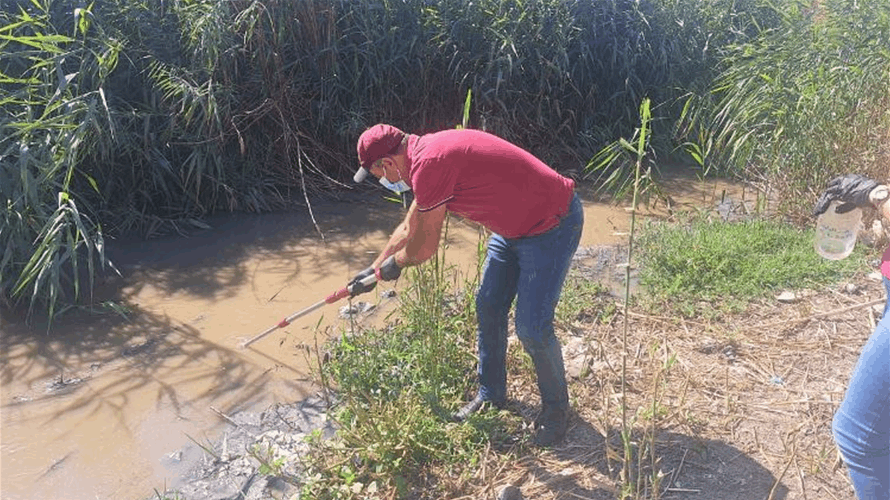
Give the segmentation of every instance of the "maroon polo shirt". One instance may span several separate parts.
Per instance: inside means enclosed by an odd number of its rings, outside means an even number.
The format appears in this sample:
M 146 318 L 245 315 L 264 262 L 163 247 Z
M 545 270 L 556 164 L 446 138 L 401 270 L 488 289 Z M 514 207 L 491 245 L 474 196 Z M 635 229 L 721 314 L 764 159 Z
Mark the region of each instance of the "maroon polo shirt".
M 419 136 L 413 135 L 409 137 L 407 153 L 410 161 L 410 179 L 418 209 L 423 212 L 445 205 L 447 210 L 467 219 L 474 221 L 507 238 L 517 238 L 541 234 L 556 226 L 567 211 L 573 195 L 574 181 L 559 174 L 527 151 L 497 136 L 479 130 L 455 129 Z

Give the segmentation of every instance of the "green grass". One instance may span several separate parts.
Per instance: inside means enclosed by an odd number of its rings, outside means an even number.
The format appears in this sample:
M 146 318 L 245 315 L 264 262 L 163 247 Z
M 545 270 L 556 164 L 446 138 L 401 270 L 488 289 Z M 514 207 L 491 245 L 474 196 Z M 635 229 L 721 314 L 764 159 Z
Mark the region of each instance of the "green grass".
M 678 223 L 652 222 L 644 226 L 639 242 L 640 280 L 649 296 L 662 304 L 668 304 L 690 317 L 710 309 L 736 311 L 750 301 L 769 299 L 784 290 L 825 287 L 866 269 L 867 251 L 859 244 L 850 257 L 841 261 L 829 261 L 817 255 L 813 249 L 814 233 L 813 229 L 797 229 L 791 225 L 769 220 L 752 220 L 741 222 L 725 222 L 711 219 L 703 215 L 693 215 Z
M 404 278 L 410 283 L 402 293 L 399 319 L 385 328 L 342 335 L 332 346 L 332 361 L 323 367 L 322 377 L 336 393 L 334 416 L 340 427 L 333 443 L 316 438 L 312 440 L 311 480 L 303 489 L 308 498 L 364 498 L 370 485 L 403 495 L 412 490 L 429 488 L 425 482 L 436 471 L 459 475 L 471 471 L 486 443 L 501 432 L 505 424 L 493 412 L 483 413 L 464 424 L 448 423 L 448 417 L 463 401 L 475 380 L 475 318 L 473 294 L 475 279 L 469 279 L 456 291 L 451 290 L 451 271 L 443 266 L 441 256 L 423 265 L 409 269 Z

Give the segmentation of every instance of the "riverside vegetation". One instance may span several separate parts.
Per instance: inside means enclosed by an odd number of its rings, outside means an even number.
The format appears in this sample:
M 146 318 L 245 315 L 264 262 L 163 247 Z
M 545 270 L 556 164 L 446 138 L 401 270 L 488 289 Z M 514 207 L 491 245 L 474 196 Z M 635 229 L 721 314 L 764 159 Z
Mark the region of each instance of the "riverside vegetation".
M 271 1 L 249 0 L 105 0 L 87 3 L 70 0 L 7 0 L 0 12 L 0 104 L 0 303 L 50 317 L 89 302 L 94 280 L 115 270 L 104 254 L 106 237 L 134 232 L 149 237 L 203 226 L 202 217 L 221 211 L 264 211 L 300 206 L 312 213 L 312 197 L 337 194 L 352 170 L 355 138 L 367 126 L 384 120 L 416 133 L 451 127 L 468 91 L 474 94 L 469 126 L 486 129 L 524 146 L 567 175 L 583 176 L 588 162 L 609 165 L 593 177 L 613 192 L 626 193 L 629 170 L 614 162 L 616 140 L 634 135 L 641 100 L 651 100 L 652 118 L 646 169 L 668 161 L 686 163 L 703 175 L 730 175 L 754 182 L 791 222 L 804 223 L 819 186 L 840 172 L 855 171 L 881 179 L 888 163 L 888 9 L 884 1 L 648 0 L 535 0 Z
M 473 378 L 473 276 L 454 278 L 440 259 L 410 272 L 399 321 L 382 330 L 341 334 L 330 362 L 317 370 L 321 384 L 337 392 L 338 438 L 313 441 L 302 494 L 311 498 L 454 497 L 489 494 L 494 486 L 534 476 L 537 497 L 572 490 L 583 498 L 656 498 L 680 489 L 683 469 L 703 465 L 716 438 L 733 443 L 745 436 L 744 448 L 719 460 L 756 454 L 772 468 L 764 497 L 780 498 L 790 470 L 803 491 L 844 491 L 833 461 L 827 423 L 868 323 L 867 298 L 846 296 L 840 304 L 803 299 L 772 321 L 766 299 L 782 288 L 829 288 L 865 274 L 868 249 L 840 263 L 821 262 L 812 251 L 809 210 L 822 185 L 833 176 L 850 170 L 884 179 L 889 161 L 890 11 L 883 0 L 802 2 L 622 0 L 603 2 L 552 0 L 335 1 L 109 0 L 87 4 L 61 0 L 10 0 L 0 15 L 0 218 L 0 297 L 5 306 L 51 317 L 88 304 L 93 281 L 113 267 L 104 257 L 104 237 L 135 231 L 148 237 L 202 226 L 201 217 L 220 211 L 263 211 L 299 205 L 312 212 L 311 198 L 336 193 L 352 169 L 354 138 L 368 125 L 385 120 L 416 132 L 453 126 L 452 114 L 472 91 L 468 125 L 490 130 L 532 150 L 555 167 L 633 204 L 659 201 L 659 165 L 686 162 L 698 175 L 729 175 L 755 186 L 762 201 L 743 210 L 755 218 L 727 223 L 702 213 L 645 228 L 634 242 L 645 293 L 616 302 L 585 275 L 571 275 L 559 312 L 561 334 L 578 336 L 591 358 L 572 385 L 573 406 L 579 413 L 570 438 L 584 445 L 551 452 L 530 449 L 524 431 L 534 402 L 521 399 L 512 412 L 484 413 L 464 424 L 445 424 L 441 417 L 461 403 Z M 529 362 L 515 344 L 510 350 L 511 394 L 530 394 Z M 774 423 L 777 415 L 794 426 L 773 425 L 769 441 L 750 423 Z M 281 464 L 269 459 L 262 471 L 274 474 Z M 731 483 L 724 495 L 750 492 Z M 777 399 L 770 386 L 798 399 Z M 696 364 L 716 352 L 726 359 Z M 547 476 L 541 463 L 561 468 Z

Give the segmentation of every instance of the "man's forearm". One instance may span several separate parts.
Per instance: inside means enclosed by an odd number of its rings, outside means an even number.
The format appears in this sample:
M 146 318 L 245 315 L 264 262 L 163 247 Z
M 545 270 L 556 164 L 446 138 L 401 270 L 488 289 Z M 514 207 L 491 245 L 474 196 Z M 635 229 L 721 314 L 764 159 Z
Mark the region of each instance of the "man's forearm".
M 395 254 L 406 246 L 408 239 L 408 233 L 407 222 L 404 222 L 398 226 L 391 236 L 385 248 L 377 258 L 372 265 L 372 267 L 377 268 L 391 255 Z
M 394 255 L 395 262 L 400 268 L 417 265 L 427 260 L 434 255 L 437 250 L 443 224 L 447 211 L 445 206 L 421 213 L 417 208 L 416 203 L 412 203 L 406 218 L 393 234 L 384 250 L 374 264 L 375 268 L 381 266 L 386 259 Z

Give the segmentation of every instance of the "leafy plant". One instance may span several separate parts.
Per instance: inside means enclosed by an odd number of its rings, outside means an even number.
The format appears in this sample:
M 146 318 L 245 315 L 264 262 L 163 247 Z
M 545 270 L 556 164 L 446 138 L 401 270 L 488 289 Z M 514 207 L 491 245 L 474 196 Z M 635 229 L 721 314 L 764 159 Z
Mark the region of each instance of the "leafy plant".
M 354 491 L 340 486 L 377 484 L 382 488 L 402 490 L 423 476 L 423 471 L 436 464 L 460 470 L 478 453 L 490 433 L 500 425 L 493 415 L 476 420 L 474 425 L 445 425 L 449 407 L 462 400 L 473 364 L 471 339 L 475 338 L 472 293 L 450 294 L 442 259 L 437 259 L 408 271 L 410 287 L 403 293 L 400 321 L 382 330 L 364 331 L 357 335 L 343 335 L 334 346 L 332 361 L 324 367 L 340 402 L 335 417 L 341 426 L 334 444 L 316 441 L 315 498 L 336 498 L 330 492 Z M 330 463 L 341 463 L 343 452 L 350 456 L 348 474 L 344 475 L 346 465 L 332 469 Z
M 27 299 L 32 309 L 38 305 L 45 306 L 52 318 L 59 303 L 73 301 L 91 292 L 97 264 L 103 268 L 106 264 L 101 223 L 91 218 L 93 197 L 79 195 L 86 189 L 97 195 L 97 180 L 79 168 L 82 161 L 101 146 L 102 134 L 95 131 L 108 131 L 108 106 L 102 84 L 116 65 L 120 46 L 112 39 L 88 36 L 95 27 L 89 22 L 92 13 L 89 7 L 78 11 L 76 26 L 67 34 L 60 32 L 52 22 L 51 1 L 30 3 L 35 13 L 6 11 L 0 12 L 0 77 L 5 91 L 0 103 L 5 112 L 0 120 L 0 198 L 3 222 L 0 226 L 0 248 L 5 249 L 0 264 L 0 292 L 12 303 Z

